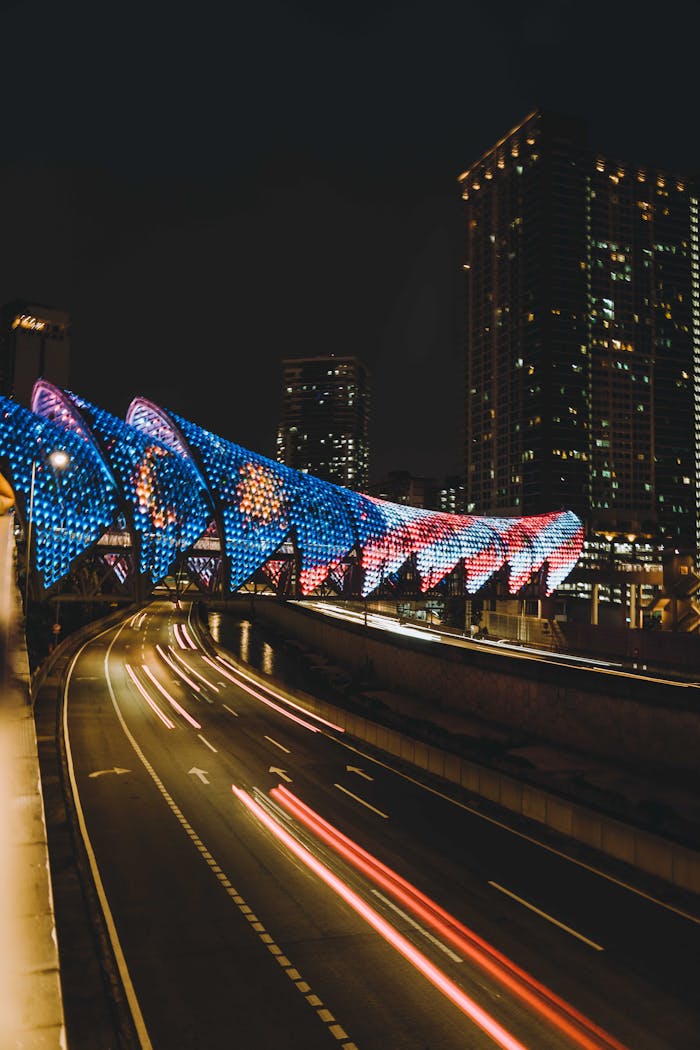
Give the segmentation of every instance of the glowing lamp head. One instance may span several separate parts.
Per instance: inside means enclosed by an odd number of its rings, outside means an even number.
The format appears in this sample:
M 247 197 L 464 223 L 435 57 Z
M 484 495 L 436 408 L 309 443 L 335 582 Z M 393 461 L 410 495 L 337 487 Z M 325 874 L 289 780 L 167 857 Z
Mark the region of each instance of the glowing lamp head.
M 67 452 L 61 449 L 57 449 L 49 454 L 49 461 L 54 468 L 63 469 L 68 465 L 70 458 Z

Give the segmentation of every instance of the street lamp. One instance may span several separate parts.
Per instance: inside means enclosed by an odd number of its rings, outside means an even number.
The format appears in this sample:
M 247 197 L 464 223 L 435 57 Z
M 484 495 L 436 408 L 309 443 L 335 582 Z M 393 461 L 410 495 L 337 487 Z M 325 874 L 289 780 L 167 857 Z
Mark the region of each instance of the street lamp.
M 25 594 L 24 609 L 26 622 L 28 609 L 31 546 L 33 522 L 33 512 L 37 459 L 33 458 L 32 463 L 29 506 L 28 511 L 25 571 Z M 60 470 L 64 469 L 70 461 L 68 453 L 62 449 L 55 449 L 48 456 L 48 461 L 55 469 Z

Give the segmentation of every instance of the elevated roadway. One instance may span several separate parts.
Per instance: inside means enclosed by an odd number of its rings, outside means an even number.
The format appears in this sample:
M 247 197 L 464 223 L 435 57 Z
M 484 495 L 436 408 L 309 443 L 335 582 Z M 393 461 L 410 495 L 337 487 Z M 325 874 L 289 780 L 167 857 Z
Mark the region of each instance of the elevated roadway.
M 251 674 L 211 647 L 184 610 L 158 602 L 85 643 L 68 665 L 59 695 L 66 770 L 80 833 L 80 854 L 93 884 L 110 974 L 132 1021 L 119 1038 L 167 1050 L 204 1046 L 385 1048 L 469 1047 L 643 1047 L 648 1050 L 693 1047 L 700 1019 L 695 995 L 699 924 L 693 915 L 649 899 L 478 811 L 458 790 L 441 789 L 315 718 L 306 700 Z M 66 1019 L 70 1050 L 96 1049 L 81 1021 L 81 995 L 67 988 Z M 68 972 L 77 973 L 70 940 L 57 900 L 59 947 Z

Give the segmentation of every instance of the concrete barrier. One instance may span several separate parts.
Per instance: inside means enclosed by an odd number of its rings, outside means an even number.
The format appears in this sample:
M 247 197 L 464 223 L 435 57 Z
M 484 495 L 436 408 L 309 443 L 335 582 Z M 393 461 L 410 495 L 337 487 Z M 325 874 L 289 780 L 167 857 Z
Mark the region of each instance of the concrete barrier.
M 685 890 L 700 894 L 700 853 L 627 824 L 490 768 L 485 767 L 393 729 L 379 725 L 364 717 L 295 690 L 289 690 L 290 694 L 310 711 L 340 726 L 348 735 L 499 805 L 506 809 L 598 851 Z M 230 658 L 230 654 L 212 639 L 205 625 L 200 621 L 196 626 L 200 642 L 213 652 Z M 272 685 L 272 678 L 247 666 L 245 671 L 263 685 Z

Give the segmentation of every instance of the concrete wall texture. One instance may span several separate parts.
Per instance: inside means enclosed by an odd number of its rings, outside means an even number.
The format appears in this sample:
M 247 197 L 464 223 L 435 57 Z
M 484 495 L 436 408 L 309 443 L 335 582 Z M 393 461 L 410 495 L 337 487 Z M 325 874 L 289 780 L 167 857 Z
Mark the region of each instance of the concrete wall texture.
M 347 623 L 340 626 L 299 606 L 273 601 L 257 600 L 251 614 L 275 625 L 280 631 L 322 651 L 340 666 L 357 673 L 370 669 L 381 688 L 418 697 L 430 706 L 461 712 L 538 737 L 546 742 L 596 757 L 618 760 L 647 774 L 654 770 L 687 774 L 697 773 L 697 757 L 700 750 L 700 686 L 638 678 L 603 670 L 559 666 L 518 655 L 456 647 L 437 647 L 433 640 L 407 639 L 393 633 L 389 642 L 381 631 Z
M 696 893 L 700 892 L 700 853 L 511 777 L 450 753 L 357 714 L 305 695 L 304 703 L 314 712 L 338 725 L 350 735 L 387 753 L 539 823 L 559 833 L 681 888 Z M 361 669 L 363 660 L 389 658 L 393 644 L 366 639 L 365 630 L 337 627 L 296 607 L 270 602 L 257 602 L 251 613 L 287 632 L 289 636 L 303 640 L 340 660 L 351 653 L 355 666 Z M 390 661 L 392 688 L 398 680 L 410 679 L 421 658 L 411 659 L 403 645 L 398 645 Z M 430 679 L 430 672 L 438 658 L 430 656 L 417 679 L 424 684 L 429 683 L 433 693 L 444 699 L 444 681 L 452 682 L 452 677 Z M 478 690 L 471 685 L 460 694 L 464 701 Z M 511 692 L 515 692 L 515 677 L 502 675 L 510 682 Z M 613 705 L 614 697 L 604 697 L 606 708 Z M 498 687 L 503 693 L 507 690 L 506 682 L 499 682 Z M 482 671 L 481 679 L 487 683 L 487 672 Z M 461 677 L 470 670 L 462 666 Z M 543 709 L 550 701 L 539 701 Z M 220 648 L 208 638 L 214 649 Z

